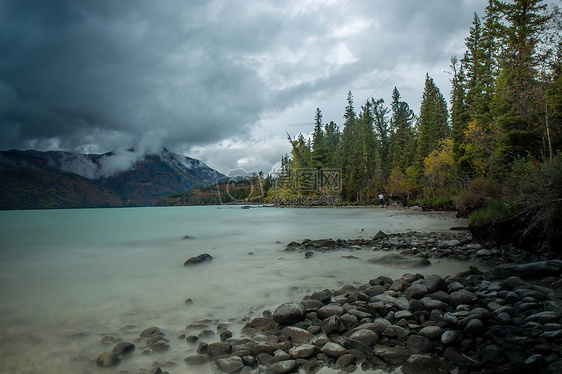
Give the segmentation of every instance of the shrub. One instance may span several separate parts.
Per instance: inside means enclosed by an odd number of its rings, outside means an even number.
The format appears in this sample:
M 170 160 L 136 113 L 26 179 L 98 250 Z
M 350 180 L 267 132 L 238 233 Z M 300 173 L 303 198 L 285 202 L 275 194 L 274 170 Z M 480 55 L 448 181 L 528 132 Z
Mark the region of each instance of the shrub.
M 507 204 L 498 199 L 493 199 L 489 198 L 484 207 L 473 211 L 469 216 L 470 223 L 483 223 L 498 220 L 510 215 L 513 214 L 515 209 L 513 205 Z
M 473 180 L 463 192 L 459 194 L 456 200 L 456 207 L 461 217 L 466 217 L 471 213 L 475 211 L 486 207 L 490 199 L 498 199 L 500 195 L 501 191 L 499 183 L 495 181 L 485 179 L 481 177 Z

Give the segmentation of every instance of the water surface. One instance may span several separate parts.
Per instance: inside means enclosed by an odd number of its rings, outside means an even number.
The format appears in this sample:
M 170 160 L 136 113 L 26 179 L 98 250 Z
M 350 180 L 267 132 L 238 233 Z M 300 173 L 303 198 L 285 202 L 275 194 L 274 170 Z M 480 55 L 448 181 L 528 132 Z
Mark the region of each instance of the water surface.
M 373 208 L 327 208 L 317 209 L 263 208 L 241 209 L 235 206 L 13 211 L 0 211 L 0 372 L 34 373 L 89 372 L 117 372 L 127 369 L 135 372 L 140 368 L 150 368 L 154 361 L 173 361 L 178 366 L 165 368 L 172 373 L 201 373 L 184 365 L 183 358 L 193 352 L 196 347 L 175 339 L 193 321 L 209 319 L 211 329 L 216 329 L 216 321 L 229 322 L 236 337 L 243 317 L 257 315 L 286 301 L 298 301 L 309 292 L 325 288 L 335 289 L 344 284 L 365 283 L 381 274 L 396 278 L 407 272 L 455 274 L 469 265 L 443 260 L 427 268 L 405 270 L 378 266 L 362 261 L 377 256 L 375 252 L 362 250 L 351 253 L 359 260 L 342 259 L 346 252 L 320 253 L 305 261 L 303 253 L 283 252 L 287 243 L 304 239 L 372 237 L 376 232 L 441 231 L 467 223 L 448 214 L 424 214 L 414 211 Z M 99 353 L 110 350 L 112 346 L 101 345 L 101 336 L 110 333 L 135 343 L 140 331 L 151 326 L 161 326 L 171 340 L 172 350 L 143 356 L 139 345 L 137 352 L 114 369 L 99 370 L 93 362 Z M 210 253 L 215 260 L 202 266 L 183 267 L 185 260 L 202 253 Z M 194 302 L 190 306 L 184 303 L 188 298 Z

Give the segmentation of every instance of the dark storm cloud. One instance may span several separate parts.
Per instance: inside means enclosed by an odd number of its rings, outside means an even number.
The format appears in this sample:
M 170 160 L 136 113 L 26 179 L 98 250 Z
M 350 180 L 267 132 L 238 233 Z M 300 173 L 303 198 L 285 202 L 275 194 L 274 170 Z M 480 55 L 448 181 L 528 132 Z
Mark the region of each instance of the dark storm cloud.
M 229 35 L 230 29 L 219 21 L 207 20 L 210 10 L 205 3 L 190 2 L 184 7 L 182 3 L 77 1 L 62 1 L 26 2 L 14 1 L 3 4 L 0 79 L 0 91 L 2 106 L 3 147 L 24 145 L 32 139 L 59 138 L 65 148 L 79 146 L 90 135 L 118 132 L 123 136 L 136 136 L 154 128 L 163 128 L 172 136 L 184 133 L 182 139 L 193 144 L 208 142 L 223 136 L 213 123 L 180 89 L 164 72 L 168 73 L 197 100 L 212 110 L 214 117 L 233 133 L 256 118 L 264 104 L 258 76 L 233 56 L 225 53 L 221 43 L 238 50 L 250 51 L 266 41 L 248 35 Z
M 215 167 L 224 172 L 252 159 L 256 168 L 265 170 L 282 154 L 280 138 L 290 124 L 311 121 L 316 107 L 323 105 L 340 113 L 334 120 L 340 122 L 343 106 L 337 109 L 333 97 L 344 97 L 348 90 L 359 90 L 359 95 L 368 95 L 399 67 L 404 86 L 403 96 L 419 100 L 425 73 L 432 65 L 446 71 L 450 55 L 459 53 L 474 11 L 482 12 L 486 1 L 333 1 L 299 0 L 279 2 L 269 1 L 111 1 L 107 0 L 39 1 L 4 0 L 0 5 L 0 148 L 64 149 L 85 152 L 102 152 L 137 144 L 148 132 L 158 130 L 166 146 L 174 150 L 192 151 L 202 158 L 219 162 Z M 303 104 L 311 114 L 302 119 Z M 231 156 L 211 154 L 230 150 Z M 256 149 L 265 156 L 256 157 Z M 416 86 L 419 92 L 407 89 Z

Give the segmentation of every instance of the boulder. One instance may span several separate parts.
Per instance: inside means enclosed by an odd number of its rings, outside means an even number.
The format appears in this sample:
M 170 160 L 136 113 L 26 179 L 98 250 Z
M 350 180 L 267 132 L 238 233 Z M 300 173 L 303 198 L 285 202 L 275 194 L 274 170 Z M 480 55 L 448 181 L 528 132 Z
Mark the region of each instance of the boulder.
M 463 289 L 460 289 L 462 290 L 455 291 L 450 294 L 449 303 L 452 306 L 456 308 L 457 306 L 462 304 L 471 305 L 476 301 L 477 301 L 477 298 L 475 294 L 467 290 Z
M 311 299 L 317 301 L 319 301 L 324 304 L 328 304 L 331 301 L 332 293 L 330 290 L 326 289 L 321 291 L 315 292 L 311 295 Z
M 379 230 L 374 236 L 373 238 L 374 240 L 386 238 L 388 235 L 385 233 Z
M 454 368 L 452 364 L 448 362 L 430 357 L 430 356 L 414 354 L 415 355 L 410 356 L 406 362 L 401 369 L 404 374 L 433 374 L 437 373 L 444 374 L 450 374 Z
M 377 333 L 371 330 L 367 329 L 362 329 L 355 332 L 349 336 L 349 338 L 360 342 L 368 346 L 374 346 L 378 341 L 379 337 Z
M 394 297 L 388 294 L 379 294 L 381 295 L 372 296 L 371 301 L 381 301 L 385 303 L 389 303 L 395 306 L 399 309 L 404 310 L 411 310 L 411 307 L 408 301 L 405 297 Z
M 440 276 L 435 274 L 431 275 L 429 275 L 425 277 L 421 284 L 425 285 L 428 289 L 428 293 L 433 293 L 439 291 L 446 291 L 448 286 L 446 281 Z
M 232 346 L 230 343 L 222 342 L 216 342 L 208 344 L 207 348 L 207 352 L 211 357 L 215 357 L 225 355 L 232 353 Z
M 395 346 L 376 345 L 373 349 L 374 355 L 378 357 L 382 360 L 389 365 L 396 365 L 404 363 L 410 355 L 409 351 L 405 347 Z
M 290 325 L 304 320 L 306 316 L 305 311 L 303 305 L 299 303 L 290 302 L 282 304 L 274 311 L 273 316 L 274 321 L 282 325 Z
M 462 335 L 459 331 L 451 330 L 448 330 L 444 331 L 440 338 L 442 343 L 445 345 L 449 345 L 457 342 L 461 340 L 462 339 Z
M 290 373 L 294 372 L 297 368 L 297 362 L 294 360 L 285 360 L 287 361 L 283 361 L 277 362 L 272 364 L 267 367 L 266 372 L 268 374 L 283 374 Z
M 209 363 L 211 359 L 208 355 L 202 354 L 197 354 L 186 357 L 184 360 L 188 365 L 198 366 L 199 365 L 203 365 Z
M 323 320 L 330 317 L 335 315 L 337 316 L 341 316 L 345 311 L 345 310 L 341 305 L 333 304 L 328 304 L 318 309 L 317 313 L 317 317 L 321 320 Z
M 221 370 L 226 373 L 231 373 L 241 369 L 244 367 L 243 359 L 237 356 L 232 356 L 230 357 L 224 358 L 216 360 L 216 363 L 220 370 Z
M 439 340 L 444 332 L 442 328 L 437 326 L 428 326 L 423 328 L 419 331 L 419 335 L 420 335 L 429 339 L 434 340 Z
M 395 325 L 391 325 L 386 328 L 382 334 L 383 336 L 391 338 L 395 338 L 399 340 L 402 340 L 406 338 L 409 334 L 409 330 L 405 328 Z
M 98 366 L 107 367 L 111 367 L 117 365 L 121 360 L 121 356 L 118 354 L 114 352 L 104 352 L 97 356 L 96 363 Z
M 159 340 L 161 341 L 158 341 L 151 346 L 151 349 L 155 352 L 163 352 L 168 350 L 172 347 L 170 345 L 167 341 L 163 340 Z
M 330 335 L 336 333 L 338 333 L 340 329 L 340 319 L 338 316 L 334 315 L 332 316 L 327 318 L 323 321 L 321 327 L 321 331 L 325 333 L 323 334 Z
M 204 253 L 194 257 L 193 257 L 187 260 L 184 264 L 184 266 L 188 266 L 198 264 L 205 262 L 211 261 L 213 258 L 212 256 L 206 253 Z
M 141 338 L 150 338 L 156 336 L 166 336 L 166 335 L 162 329 L 158 327 L 151 327 L 142 331 L 140 335 Z
M 287 338 L 295 344 L 306 344 L 312 341 L 314 337 L 314 335 L 308 331 L 300 328 L 291 326 L 284 327 L 281 332 L 281 335 Z
M 428 294 L 429 290 L 428 287 L 422 284 L 416 284 L 407 288 L 405 292 L 410 297 L 415 299 L 419 299 L 423 297 Z
M 562 272 L 562 260 L 547 260 L 545 261 L 541 261 L 523 264 L 503 264 L 495 267 L 493 273 L 497 278 L 506 279 L 513 276 L 523 279 L 542 278 L 552 276 L 558 277 Z
M 407 342 L 407 347 L 410 349 L 418 350 L 419 351 L 425 353 L 431 352 L 433 348 L 433 344 L 432 343 L 427 337 L 418 335 L 413 335 L 408 337 Z
M 328 356 L 332 358 L 336 358 L 336 359 L 348 353 L 347 349 L 341 345 L 336 343 L 331 342 L 327 342 L 322 348 L 322 352 Z
M 131 353 L 135 350 L 135 345 L 129 342 L 127 342 L 123 341 L 115 345 L 112 351 L 120 355 Z
M 289 354 L 292 358 L 297 359 L 307 359 L 317 354 L 319 350 L 319 347 L 313 344 L 304 344 L 292 348 L 289 350 Z

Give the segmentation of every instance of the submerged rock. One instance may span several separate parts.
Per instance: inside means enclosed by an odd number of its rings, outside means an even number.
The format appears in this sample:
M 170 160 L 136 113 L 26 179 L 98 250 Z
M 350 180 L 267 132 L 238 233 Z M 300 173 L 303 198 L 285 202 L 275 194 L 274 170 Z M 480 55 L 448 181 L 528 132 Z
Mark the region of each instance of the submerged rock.
M 381 257 L 368 260 L 367 262 L 381 265 L 385 265 L 393 267 L 407 268 L 412 267 L 422 267 L 431 265 L 431 262 L 425 258 L 422 257 L 406 256 L 400 254 L 396 254 L 392 253 Z
M 114 352 L 106 352 L 99 354 L 96 360 L 97 365 L 100 366 L 107 367 L 111 367 L 117 365 L 121 360 L 121 356 L 118 354 Z
M 112 350 L 113 352 L 118 354 L 120 355 L 132 353 L 135 349 L 135 345 L 129 342 L 123 342 L 116 344 Z
M 211 261 L 213 258 L 212 256 L 206 253 L 193 257 L 187 260 L 184 264 L 184 266 L 186 266 L 198 264 L 205 262 Z

